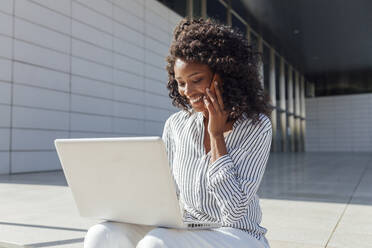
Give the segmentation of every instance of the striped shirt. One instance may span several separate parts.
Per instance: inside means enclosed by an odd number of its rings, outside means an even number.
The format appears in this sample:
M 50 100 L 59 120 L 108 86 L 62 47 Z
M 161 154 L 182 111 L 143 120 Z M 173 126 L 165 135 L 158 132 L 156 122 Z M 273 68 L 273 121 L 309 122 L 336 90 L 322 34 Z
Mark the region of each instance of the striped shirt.
M 195 220 L 213 222 L 221 222 L 222 226 L 226 226 L 245 230 L 258 239 L 268 231 L 260 225 L 262 215 L 258 197 L 256 193 L 264 173 L 270 150 L 272 135 L 271 121 L 267 116 L 260 114 L 258 123 L 253 125 L 252 120 L 244 115 L 234 122 L 232 131 L 225 138 L 227 154 L 217 159 L 214 163 L 210 164 L 211 152 L 206 154 L 204 144 L 204 131 L 203 116 L 201 112 L 195 112 L 191 114 L 182 110 L 169 117 L 164 126 L 163 136 L 171 168 L 179 193 L 179 198 L 184 210 L 184 220 L 189 221 Z

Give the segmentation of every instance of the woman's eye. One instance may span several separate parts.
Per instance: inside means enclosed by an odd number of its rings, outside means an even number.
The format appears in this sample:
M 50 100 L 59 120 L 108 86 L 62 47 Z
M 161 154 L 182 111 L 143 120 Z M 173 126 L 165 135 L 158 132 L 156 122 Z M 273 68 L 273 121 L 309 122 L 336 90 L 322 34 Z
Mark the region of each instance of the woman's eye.
M 198 79 L 196 80 L 192 81 L 195 83 L 196 83 L 200 82 L 202 79 Z

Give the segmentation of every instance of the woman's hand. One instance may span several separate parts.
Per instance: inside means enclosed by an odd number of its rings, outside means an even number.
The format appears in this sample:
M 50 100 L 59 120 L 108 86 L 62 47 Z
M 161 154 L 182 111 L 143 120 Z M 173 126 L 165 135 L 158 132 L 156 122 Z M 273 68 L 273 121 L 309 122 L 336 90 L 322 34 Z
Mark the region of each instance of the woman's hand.
M 226 123 L 228 118 L 228 115 L 226 111 L 224 111 L 224 106 L 221 93 L 217 81 L 214 81 L 214 83 L 215 95 L 208 87 L 206 90 L 207 96 L 204 97 L 204 102 L 206 107 L 208 111 L 208 131 L 210 136 L 213 137 L 223 137 L 223 134 L 226 127 Z

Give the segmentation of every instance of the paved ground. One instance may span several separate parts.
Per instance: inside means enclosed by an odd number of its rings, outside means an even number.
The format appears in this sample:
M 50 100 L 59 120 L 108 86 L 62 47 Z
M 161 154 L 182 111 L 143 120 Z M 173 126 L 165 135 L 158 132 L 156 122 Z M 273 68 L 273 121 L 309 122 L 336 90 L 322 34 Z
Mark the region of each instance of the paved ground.
M 372 247 L 372 153 L 322 153 L 278 154 L 272 153 L 270 158 L 266 172 L 259 192 L 263 214 L 263 225 L 269 230 L 267 236 L 273 248 L 363 248 Z M 80 218 L 62 172 L 24 174 L 9 176 L 0 176 L 0 247 L 33 247 L 82 248 L 84 236 L 87 228 L 98 221 Z

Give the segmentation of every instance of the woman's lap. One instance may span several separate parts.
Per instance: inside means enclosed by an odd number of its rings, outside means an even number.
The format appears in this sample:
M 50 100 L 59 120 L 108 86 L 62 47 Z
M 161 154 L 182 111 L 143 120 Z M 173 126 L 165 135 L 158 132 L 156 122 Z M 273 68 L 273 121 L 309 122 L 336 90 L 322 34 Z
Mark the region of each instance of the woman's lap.
M 130 248 L 134 247 L 141 248 L 171 248 L 175 247 L 180 248 L 239 248 L 265 248 L 264 243 L 256 239 L 245 232 L 238 229 L 225 227 L 211 230 L 187 230 L 160 228 L 131 224 L 111 222 L 105 222 L 91 227 L 88 232 L 84 244 L 84 248 Z
M 171 248 L 175 247 L 186 248 L 258 248 L 265 248 L 262 242 L 259 241 L 245 232 L 238 229 L 223 227 L 218 229 L 208 230 L 185 230 L 161 228 L 156 228 L 147 233 L 143 239 L 138 244 L 137 248 L 155 248 L 162 247 Z M 155 243 L 153 246 L 150 244 Z
M 97 224 L 89 228 L 88 232 L 85 237 L 84 244 L 84 248 L 135 248 L 138 242 L 150 231 L 155 227 L 148 226 L 125 223 L 113 222 L 102 222 L 104 223 Z

